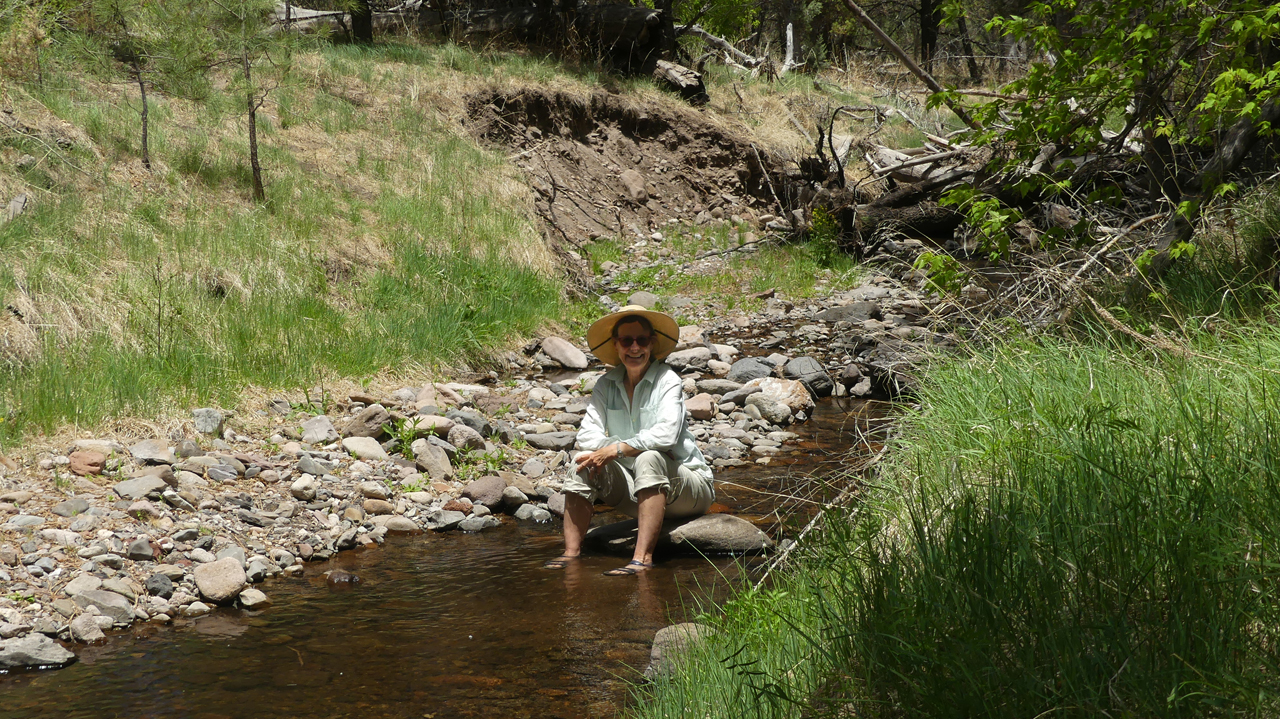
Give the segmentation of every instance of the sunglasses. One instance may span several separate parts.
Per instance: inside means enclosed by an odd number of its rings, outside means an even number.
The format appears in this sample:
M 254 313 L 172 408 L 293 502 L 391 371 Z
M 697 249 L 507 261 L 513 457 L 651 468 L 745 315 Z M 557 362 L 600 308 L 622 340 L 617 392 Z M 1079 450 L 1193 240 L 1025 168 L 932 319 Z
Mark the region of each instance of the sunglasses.
M 652 336 L 619 336 L 614 339 L 624 348 L 629 348 L 634 344 L 641 348 L 649 347 L 652 341 Z

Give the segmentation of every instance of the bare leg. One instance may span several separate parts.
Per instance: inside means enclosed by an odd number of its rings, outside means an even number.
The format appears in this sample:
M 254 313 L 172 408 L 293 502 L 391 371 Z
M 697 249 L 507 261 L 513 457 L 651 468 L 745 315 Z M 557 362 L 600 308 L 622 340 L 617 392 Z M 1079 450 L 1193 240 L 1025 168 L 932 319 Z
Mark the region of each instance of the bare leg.
M 581 495 L 565 492 L 565 510 L 563 520 L 565 545 L 563 557 L 575 557 L 580 555 L 582 542 L 589 527 L 593 512 L 592 504 Z
M 638 508 L 637 516 L 638 524 L 638 533 L 633 560 L 647 565 L 653 562 L 653 553 L 664 518 L 666 503 L 666 497 L 658 487 L 641 490 L 636 496 Z

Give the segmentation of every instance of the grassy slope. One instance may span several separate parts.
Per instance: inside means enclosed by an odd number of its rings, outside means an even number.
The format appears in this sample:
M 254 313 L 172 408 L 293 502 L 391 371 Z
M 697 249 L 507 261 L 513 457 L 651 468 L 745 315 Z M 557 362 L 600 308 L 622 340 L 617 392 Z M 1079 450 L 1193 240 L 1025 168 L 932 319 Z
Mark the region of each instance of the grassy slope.
M 543 81 L 564 76 L 556 65 L 515 56 L 484 56 L 457 48 L 389 44 L 370 50 L 322 45 L 295 58 L 293 71 L 270 96 L 260 123 L 269 202 L 259 208 L 247 201 L 247 147 L 237 100 L 216 91 L 200 103 L 151 95 L 153 174 L 138 160 L 136 94 L 54 64 L 41 87 L 10 80 L 0 85 L 0 102 L 30 124 L 54 127 L 73 144 L 60 151 L 46 139 L 5 134 L 0 139 L 0 193 L 7 199 L 22 190 L 34 195 L 34 209 L 0 230 L 0 298 L 24 314 L 24 325 L 5 318 L 0 386 L 0 438 L 126 414 L 152 415 L 168 404 L 234 400 L 246 385 L 301 386 L 332 376 L 358 377 L 390 370 L 405 375 L 480 357 L 566 313 L 553 256 L 532 224 L 528 189 L 501 156 L 479 148 L 461 133 L 460 102 L 474 79 Z M 38 159 L 34 166 L 16 167 L 25 153 Z
M 1043 715 L 1180 716 L 1274 715 L 1280 695 L 1275 521 L 1280 502 L 1277 394 L 1280 390 L 1280 303 L 1267 283 L 1255 284 L 1250 245 L 1274 241 L 1275 196 L 1266 191 L 1244 205 L 1241 236 L 1207 238 L 1196 261 L 1179 268 L 1160 291 L 1126 314 L 1140 328 L 1163 323 L 1187 341 L 1194 354 L 1170 357 L 1096 330 L 1075 338 L 1021 338 L 931 367 L 918 410 L 906 414 L 895 453 L 853 511 L 831 514 L 825 530 L 797 566 L 760 592 L 747 588 L 722 611 L 709 611 L 707 619 L 724 630 L 695 654 L 682 675 L 639 692 L 636 716 L 836 716 L 1030 717 Z

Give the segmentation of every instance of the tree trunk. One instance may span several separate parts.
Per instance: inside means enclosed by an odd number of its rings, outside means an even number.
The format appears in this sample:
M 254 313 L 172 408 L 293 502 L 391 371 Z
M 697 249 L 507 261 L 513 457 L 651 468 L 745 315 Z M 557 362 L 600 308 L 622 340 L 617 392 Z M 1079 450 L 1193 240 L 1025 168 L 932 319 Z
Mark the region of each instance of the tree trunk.
M 963 51 L 966 55 L 967 63 L 971 81 L 975 83 L 982 83 L 982 77 L 981 69 L 978 65 L 968 29 L 965 15 L 963 13 L 958 16 L 958 28 L 961 38 Z
M 135 77 L 139 87 L 141 96 L 141 152 L 143 165 L 149 172 L 152 168 L 149 153 L 149 120 L 146 87 L 140 68 L 135 64 L 133 68 Z
M 246 84 L 246 91 L 248 122 L 248 132 L 253 199 L 258 202 L 265 202 L 265 193 L 262 180 L 259 161 L 256 131 L 256 111 L 258 106 L 252 86 L 251 73 L 251 67 L 247 48 L 242 53 L 243 71 Z
M 659 44 L 661 57 L 666 60 L 675 60 L 676 38 L 674 19 L 673 0 L 656 0 L 655 5 L 662 13 L 659 25 L 661 36 Z
M 351 13 L 352 35 L 355 41 L 361 43 L 371 43 L 373 40 L 372 11 L 369 0 L 356 0 Z
M 1259 125 L 1263 123 L 1280 124 L 1280 100 L 1272 100 L 1263 107 L 1257 119 L 1241 118 L 1227 132 L 1220 141 L 1215 152 L 1187 184 L 1190 193 L 1181 195 L 1180 202 L 1189 202 L 1186 212 L 1174 212 L 1167 221 L 1144 277 L 1140 277 L 1130 290 L 1137 291 L 1159 279 L 1171 264 L 1170 249 L 1181 243 L 1188 242 L 1194 234 L 1194 225 L 1203 204 L 1208 200 L 1221 181 L 1241 164 L 1258 139 Z
M 925 69 L 930 73 L 934 72 L 933 62 L 937 51 L 938 31 L 941 20 L 941 5 L 933 0 L 920 0 L 919 12 L 920 16 L 920 50 L 922 63 Z

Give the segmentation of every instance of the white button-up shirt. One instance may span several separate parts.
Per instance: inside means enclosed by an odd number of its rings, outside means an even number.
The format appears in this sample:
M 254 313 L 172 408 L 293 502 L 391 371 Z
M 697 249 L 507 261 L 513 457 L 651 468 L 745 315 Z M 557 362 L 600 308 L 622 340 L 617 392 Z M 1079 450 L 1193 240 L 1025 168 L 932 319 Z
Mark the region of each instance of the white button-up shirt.
M 620 365 L 606 372 L 597 382 L 577 436 L 579 449 L 594 451 L 616 442 L 623 442 L 640 451 L 657 450 L 666 452 L 683 465 L 709 481 L 713 475 L 687 425 L 682 381 L 676 371 L 664 362 L 658 361 L 652 363 L 634 390 L 634 400 L 629 402 L 624 384 L 626 369 Z M 625 456 L 617 460 L 630 472 L 634 472 L 634 458 Z

